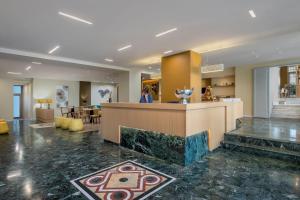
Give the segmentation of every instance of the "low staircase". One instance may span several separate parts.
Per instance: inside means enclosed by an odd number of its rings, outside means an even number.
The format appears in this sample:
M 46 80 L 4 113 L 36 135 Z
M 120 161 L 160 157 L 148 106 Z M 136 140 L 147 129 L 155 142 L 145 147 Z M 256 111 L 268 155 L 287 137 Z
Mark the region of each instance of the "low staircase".
M 292 142 L 267 139 L 249 136 L 246 136 L 229 133 L 226 133 L 224 140 L 222 143 L 223 148 L 257 155 L 262 156 L 270 157 L 272 158 L 291 161 L 300 164 L 300 144 Z
M 296 119 L 300 119 L 300 105 L 274 105 L 272 109 L 271 117 L 274 118 L 287 118 Z

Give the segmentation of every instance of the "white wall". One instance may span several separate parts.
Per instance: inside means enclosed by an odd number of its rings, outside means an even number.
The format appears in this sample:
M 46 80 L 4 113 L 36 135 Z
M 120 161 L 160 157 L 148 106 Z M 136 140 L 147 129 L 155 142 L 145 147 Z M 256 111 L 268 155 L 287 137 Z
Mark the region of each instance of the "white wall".
M 53 99 L 54 103 L 50 107 L 55 109 L 55 116 L 59 116 L 61 115 L 60 108 L 56 108 L 56 87 L 59 86 L 63 85 L 65 86 L 69 86 L 69 92 L 68 96 L 69 106 L 79 106 L 79 81 L 70 81 L 56 80 L 38 79 L 34 79 L 33 82 L 33 100 L 41 98 L 49 98 Z M 37 104 L 35 104 L 35 108 L 36 107 L 40 106 Z M 35 116 L 35 111 L 34 113 L 34 118 Z
M 118 84 L 119 90 L 119 101 L 122 102 L 129 102 L 129 72 L 119 72 L 121 73 L 114 74 L 115 78 L 115 82 L 119 83 Z
M 129 102 L 139 102 L 141 94 L 141 78 L 142 70 L 139 68 L 131 68 L 129 74 Z
M 107 90 L 112 91 L 112 101 L 115 102 L 117 101 L 117 89 L 115 85 L 104 84 L 96 83 L 91 83 L 91 105 L 100 105 L 100 103 L 107 103 L 109 100 L 110 94 L 107 94 L 102 98 L 99 93 L 99 90 L 104 90 L 109 89 Z
M 273 67 L 269 68 L 269 114 L 271 115 L 273 105 L 273 101 L 275 101 L 279 98 L 280 88 L 280 67 Z

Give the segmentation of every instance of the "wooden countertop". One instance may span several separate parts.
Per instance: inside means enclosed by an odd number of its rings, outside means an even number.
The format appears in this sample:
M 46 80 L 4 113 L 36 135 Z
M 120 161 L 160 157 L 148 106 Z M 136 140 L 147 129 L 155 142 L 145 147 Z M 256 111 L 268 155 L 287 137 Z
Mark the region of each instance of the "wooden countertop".
M 158 110 L 156 109 L 165 110 L 195 110 L 209 108 L 220 107 L 229 106 L 235 104 L 242 103 L 240 102 L 207 102 L 191 103 L 187 104 L 167 103 L 132 103 L 124 102 L 120 102 L 118 103 L 106 103 L 102 104 L 103 109 L 104 108 L 123 108 L 142 109 L 153 109 Z

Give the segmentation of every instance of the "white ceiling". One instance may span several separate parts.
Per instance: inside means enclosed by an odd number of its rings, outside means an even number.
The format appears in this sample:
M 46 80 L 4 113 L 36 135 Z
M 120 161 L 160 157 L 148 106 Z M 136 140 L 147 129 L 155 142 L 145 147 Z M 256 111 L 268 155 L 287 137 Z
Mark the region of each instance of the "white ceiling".
M 236 66 L 297 57 L 300 55 L 300 23 L 299 16 L 300 0 L 253 0 L 249 1 L 241 0 L 160 0 L 105 0 L 28 0 L 24 1 L 16 0 L 1 0 L 0 13 L 0 47 L 45 54 L 57 44 L 62 46 L 54 55 L 56 56 L 98 63 L 105 63 L 104 58 L 113 58 L 115 66 L 128 67 L 138 66 L 145 67 L 158 65 L 149 63 L 139 64 L 146 58 L 161 57 L 163 52 L 172 48 L 175 52 L 192 49 L 202 52 L 220 48 L 223 49 L 204 53 L 204 64 L 210 64 L 223 63 L 227 66 Z M 59 10 L 93 22 L 92 26 L 68 19 L 58 15 Z M 175 27 L 179 28 L 177 31 L 159 38 L 155 38 L 155 34 Z M 132 48 L 118 53 L 117 49 L 128 44 L 133 44 Z M 248 13 L 249 9 L 253 9 L 257 16 L 254 20 Z
M 66 63 L 54 61 L 50 61 L 39 59 L 35 59 L 27 57 L 23 57 L 11 55 L 0 54 L 0 78 L 9 78 L 19 80 L 35 78 L 40 79 L 68 80 L 71 81 L 82 81 L 97 82 L 101 81 L 103 83 L 118 83 L 118 78 L 119 70 L 109 69 L 102 69 L 102 68 L 73 64 Z M 7 72 L 16 72 L 22 74 L 18 75 L 8 74 Z M 40 62 L 43 64 L 34 64 L 31 62 Z M 27 71 L 26 68 L 31 65 L 31 69 Z

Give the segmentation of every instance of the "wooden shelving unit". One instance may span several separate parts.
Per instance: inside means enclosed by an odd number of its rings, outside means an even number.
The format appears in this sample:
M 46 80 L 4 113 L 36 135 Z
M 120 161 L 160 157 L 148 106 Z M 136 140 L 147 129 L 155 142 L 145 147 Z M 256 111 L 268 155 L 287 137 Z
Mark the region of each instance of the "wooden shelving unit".
M 202 87 L 212 86 L 213 95 L 217 97 L 218 98 L 225 98 L 229 97 L 231 98 L 235 97 L 235 75 L 234 71 L 236 70 L 232 70 L 232 73 L 224 72 L 223 74 L 222 72 L 216 73 L 212 73 L 208 76 L 206 75 L 202 80 Z

